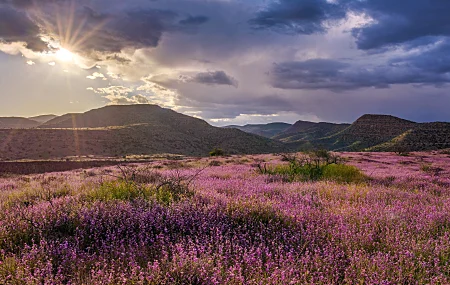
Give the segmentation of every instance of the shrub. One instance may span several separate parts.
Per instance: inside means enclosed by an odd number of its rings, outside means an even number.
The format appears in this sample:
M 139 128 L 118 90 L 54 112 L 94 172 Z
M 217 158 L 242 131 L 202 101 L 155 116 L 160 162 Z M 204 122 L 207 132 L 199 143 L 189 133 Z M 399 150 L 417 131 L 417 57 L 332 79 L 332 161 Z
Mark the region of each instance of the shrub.
M 355 167 L 342 164 L 342 159 L 338 156 L 326 150 L 317 150 L 317 151 L 298 157 L 294 155 L 282 155 L 282 160 L 290 162 L 287 164 L 271 166 L 257 164 L 258 170 L 261 174 L 282 177 L 284 181 L 306 181 L 333 180 L 339 182 L 360 182 L 365 179 L 365 176 Z
M 222 156 L 226 155 L 225 154 L 225 153 L 222 149 L 218 148 L 215 148 L 209 153 L 211 157 Z
M 406 147 L 401 145 L 396 145 L 398 146 L 395 146 L 393 150 L 395 154 L 399 155 L 400 156 L 409 156 L 409 152 L 407 148 Z
M 209 166 L 220 166 L 223 164 L 221 162 L 216 160 L 212 160 L 209 164 Z
M 124 181 L 114 181 L 112 182 L 105 182 L 99 187 L 88 193 L 88 198 L 95 200 L 107 201 L 114 200 L 131 200 L 139 198 L 143 198 L 151 194 L 149 188 L 142 188 L 138 189 L 134 183 L 128 183 Z
M 365 175 L 361 173 L 359 169 L 353 166 L 341 164 L 333 164 L 325 166 L 323 169 L 322 179 L 326 180 L 330 180 L 343 183 L 357 183 L 365 181 Z

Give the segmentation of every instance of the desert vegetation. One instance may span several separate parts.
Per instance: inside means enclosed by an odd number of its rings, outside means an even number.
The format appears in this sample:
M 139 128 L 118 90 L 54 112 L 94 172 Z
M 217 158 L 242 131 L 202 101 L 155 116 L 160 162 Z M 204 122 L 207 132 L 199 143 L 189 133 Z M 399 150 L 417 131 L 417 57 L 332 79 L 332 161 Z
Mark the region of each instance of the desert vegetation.
M 450 279 L 450 159 L 446 153 L 412 153 L 407 156 L 383 153 L 344 153 L 338 156 L 324 151 L 310 154 L 237 156 L 174 160 L 160 160 L 149 163 L 133 163 L 45 174 L 11 175 L 0 178 L 0 284 L 448 284 Z M 309 171 L 316 167 L 321 169 L 321 176 L 310 175 Z M 440 168 L 439 172 L 430 170 Z

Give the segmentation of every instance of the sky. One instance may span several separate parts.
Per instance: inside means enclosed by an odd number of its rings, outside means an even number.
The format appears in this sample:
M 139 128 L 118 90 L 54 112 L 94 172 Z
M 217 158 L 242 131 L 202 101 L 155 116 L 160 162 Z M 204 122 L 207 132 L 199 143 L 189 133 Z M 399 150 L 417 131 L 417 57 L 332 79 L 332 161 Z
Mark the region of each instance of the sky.
M 435 121 L 450 121 L 450 1 L 444 0 L 137 0 L 0 0 L 0 116 L 27 116 L 81 112 L 111 104 L 154 104 L 206 120 L 215 125 L 279 122 L 293 123 L 298 120 L 340 122 L 351 122 L 364 114 L 389 114 L 420 122 Z

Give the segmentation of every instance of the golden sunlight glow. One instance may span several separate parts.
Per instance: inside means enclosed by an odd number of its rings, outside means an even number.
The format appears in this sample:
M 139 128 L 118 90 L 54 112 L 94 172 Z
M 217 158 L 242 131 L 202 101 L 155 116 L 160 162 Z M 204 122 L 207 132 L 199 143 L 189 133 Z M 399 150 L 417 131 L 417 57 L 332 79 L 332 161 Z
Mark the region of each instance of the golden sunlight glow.
M 74 54 L 68 50 L 63 48 L 60 48 L 55 54 L 56 58 L 61 61 L 68 62 L 73 60 L 74 58 Z

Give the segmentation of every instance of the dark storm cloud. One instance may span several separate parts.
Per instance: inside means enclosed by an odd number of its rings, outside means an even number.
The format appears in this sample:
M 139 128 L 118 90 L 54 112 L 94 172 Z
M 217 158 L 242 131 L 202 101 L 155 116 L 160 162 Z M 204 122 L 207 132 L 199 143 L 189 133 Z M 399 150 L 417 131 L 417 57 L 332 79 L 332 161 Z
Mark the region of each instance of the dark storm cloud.
M 206 23 L 209 19 L 208 17 L 204 16 L 193 16 L 189 15 L 188 17 L 179 21 L 179 24 L 184 25 L 200 25 Z
M 450 9 L 450 1 L 446 0 L 422 0 L 418 1 L 404 0 L 368 0 L 364 1 L 354 1 L 352 9 L 359 12 L 362 12 L 374 19 L 374 22 L 366 26 L 351 31 L 357 40 L 358 48 L 366 50 L 401 44 L 419 39 L 423 39 L 432 36 L 450 36 L 450 17 L 448 17 Z M 419 40 L 414 44 L 422 44 Z
M 30 20 L 24 12 L 19 12 L 10 8 L 0 6 L 0 41 L 11 42 L 19 41 L 26 42 L 28 47 L 33 50 L 43 50 L 46 46 L 42 41 L 39 36 L 40 30 L 38 26 Z
M 116 14 L 114 13 L 101 13 L 88 7 L 82 7 L 76 12 L 75 23 L 63 22 L 63 30 L 67 31 L 74 27 L 79 30 L 76 35 L 71 35 L 72 39 L 67 40 L 76 42 L 78 37 L 82 38 L 85 34 L 89 37 L 82 40 L 78 49 L 108 52 L 118 52 L 124 48 L 129 47 L 137 48 L 146 47 L 153 47 L 157 46 L 162 35 L 167 30 L 169 30 L 178 14 L 171 11 L 155 9 L 128 11 Z M 59 11 L 49 10 L 48 14 L 54 16 L 48 25 L 48 18 L 46 28 L 51 34 L 58 35 L 59 31 L 56 14 Z
M 391 64 L 398 65 L 403 65 L 408 67 L 417 68 L 424 71 L 436 74 L 445 74 L 450 73 L 450 39 L 445 39 L 447 40 L 442 40 L 438 43 L 429 48 L 426 49 L 417 54 L 395 58 L 391 60 Z
M 327 89 L 335 91 L 339 91 L 355 89 L 367 87 L 382 88 L 387 88 L 395 84 L 418 84 L 439 86 L 450 82 L 450 75 L 443 70 L 436 70 L 433 65 L 428 62 L 429 58 L 433 59 L 433 56 L 425 56 L 421 57 L 414 57 L 392 60 L 390 64 L 377 66 L 359 66 L 328 59 L 320 59 L 292 62 L 284 62 L 275 65 L 271 73 L 271 78 L 273 87 L 283 89 Z
M 118 1 L 108 2 L 108 6 L 88 6 L 85 1 L 74 2 L 70 1 L 54 1 L 50 0 L 40 1 L 9 1 L 3 0 L 0 4 L 3 12 L 0 19 L 1 25 L 0 30 L 2 38 L 7 42 L 21 41 L 34 42 L 34 38 L 39 31 L 44 35 L 60 41 L 63 45 L 68 46 L 74 51 L 83 52 L 118 52 L 125 48 L 132 48 L 157 47 L 164 32 L 176 31 L 183 32 L 182 26 L 198 26 L 207 22 L 208 18 L 204 16 L 185 16 L 169 9 L 153 8 L 150 1 L 141 6 L 131 5 L 125 5 Z
M 223 71 L 213 71 L 209 72 L 204 72 L 196 74 L 190 81 L 192 81 L 198 83 L 209 85 L 229 85 L 237 87 L 238 83 L 237 80 L 232 77 L 228 75 Z
M 326 31 L 325 24 L 328 22 L 340 19 L 345 17 L 345 10 L 343 5 L 339 4 L 330 3 L 325 0 L 305 0 L 301 1 L 295 0 L 282 0 L 271 2 L 266 9 L 257 13 L 256 17 L 249 22 L 257 28 L 264 28 L 273 29 L 285 33 L 290 33 L 311 34 Z
M 408 43 L 414 46 L 433 41 L 432 37 L 450 36 L 450 18 L 448 14 L 450 10 L 450 0 L 431 0 L 427 1 L 421 0 L 414 1 L 408 0 L 367 0 L 363 1 L 355 0 L 342 0 L 331 3 L 325 0 L 308 0 L 304 1 L 290 0 L 272 1 L 266 9 L 258 13 L 250 22 L 259 28 L 273 29 L 285 33 L 310 34 L 324 32 L 329 24 L 346 17 L 348 11 L 369 16 L 373 21 L 364 26 L 352 29 L 352 34 L 355 38 L 358 48 L 364 50 L 376 49 Z

